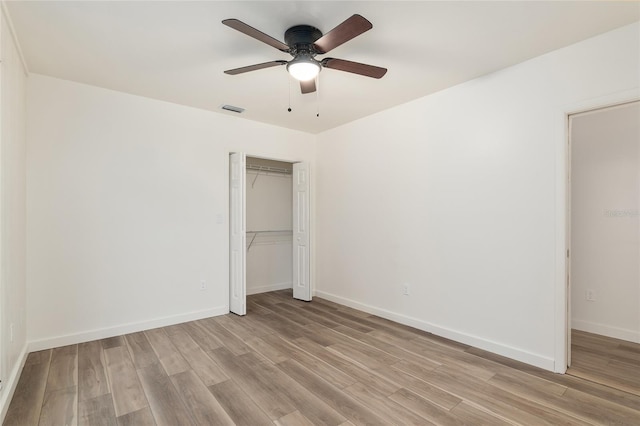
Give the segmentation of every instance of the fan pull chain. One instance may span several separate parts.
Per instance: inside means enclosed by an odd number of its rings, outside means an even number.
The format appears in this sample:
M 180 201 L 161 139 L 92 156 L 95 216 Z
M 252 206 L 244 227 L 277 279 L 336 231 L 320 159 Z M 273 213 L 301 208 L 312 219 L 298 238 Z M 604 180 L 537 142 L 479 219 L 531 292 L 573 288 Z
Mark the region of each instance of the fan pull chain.
M 288 103 L 288 112 L 290 112 L 292 111 L 291 104 L 291 77 L 287 75 L 288 83 L 289 96 Z
M 316 78 L 316 95 L 317 113 L 316 115 L 319 119 L 320 111 L 320 103 L 319 96 L 320 86 L 320 82 L 319 75 L 317 75 Z

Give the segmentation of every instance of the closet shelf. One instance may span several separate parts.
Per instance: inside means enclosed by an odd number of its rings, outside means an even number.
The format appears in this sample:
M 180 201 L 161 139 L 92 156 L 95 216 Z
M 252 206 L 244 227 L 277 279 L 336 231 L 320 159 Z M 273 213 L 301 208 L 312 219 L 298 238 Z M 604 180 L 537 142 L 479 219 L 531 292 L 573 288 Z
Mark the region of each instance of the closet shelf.
M 254 234 L 247 248 L 247 252 L 249 251 L 256 238 L 258 234 L 267 233 L 288 233 L 292 234 L 294 230 L 261 230 L 259 231 L 246 231 L 247 234 Z

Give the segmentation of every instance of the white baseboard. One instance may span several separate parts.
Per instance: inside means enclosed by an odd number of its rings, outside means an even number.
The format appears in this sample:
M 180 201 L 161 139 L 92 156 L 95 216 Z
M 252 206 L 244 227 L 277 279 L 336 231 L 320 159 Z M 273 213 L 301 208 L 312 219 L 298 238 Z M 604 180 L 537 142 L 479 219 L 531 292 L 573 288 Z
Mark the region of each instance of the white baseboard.
M 636 343 L 640 343 L 640 331 L 636 331 L 632 330 L 615 327 L 604 324 L 597 323 L 584 320 L 572 319 L 571 322 L 571 327 L 574 329 L 587 332 Z
M 6 380 L 2 385 L 2 389 L 0 392 L 0 424 L 3 424 L 11 401 L 27 358 L 28 352 L 27 344 L 25 344 L 18 358 L 18 359 Z
M 339 296 L 318 290 L 315 291 L 316 296 L 384 318 L 431 333 L 446 338 L 500 355 L 554 372 L 554 359 L 526 351 L 503 344 L 433 324 L 426 321 L 365 304 Z
M 268 292 L 273 291 L 288 289 L 292 289 L 292 282 L 287 282 L 283 283 L 280 283 L 250 288 L 247 285 L 247 290 L 246 295 L 250 295 Z
M 30 352 L 42 350 L 101 339 L 162 327 L 173 325 L 205 318 L 222 315 L 229 313 L 229 306 L 221 306 L 215 308 L 183 314 L 169 316 L 146 321 L 124 324 L 116 326 L 66 335 L 37 340 L 28 342 L 28 351 Z

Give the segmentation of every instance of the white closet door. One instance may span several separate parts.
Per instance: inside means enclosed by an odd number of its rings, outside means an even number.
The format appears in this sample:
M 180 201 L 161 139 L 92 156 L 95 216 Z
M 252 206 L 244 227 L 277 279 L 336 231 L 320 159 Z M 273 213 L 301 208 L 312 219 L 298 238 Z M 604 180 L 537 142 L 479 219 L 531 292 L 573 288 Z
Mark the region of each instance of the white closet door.
M 310 194 L 309 177 L 309 163 L 294 163 L 293 166 L 293 297 L 300 300 L 311 301 L 310 271 L 309 264 L 310 266 L 309 227 L 310 222 L 309 211 L 309 198 Z
M 230 156 L 230 272 L 230 311 L 239 315 L 246 315 L 246 214 L 245 195 L 246 191 L 245 172 L 245 153 L 232 153 Z

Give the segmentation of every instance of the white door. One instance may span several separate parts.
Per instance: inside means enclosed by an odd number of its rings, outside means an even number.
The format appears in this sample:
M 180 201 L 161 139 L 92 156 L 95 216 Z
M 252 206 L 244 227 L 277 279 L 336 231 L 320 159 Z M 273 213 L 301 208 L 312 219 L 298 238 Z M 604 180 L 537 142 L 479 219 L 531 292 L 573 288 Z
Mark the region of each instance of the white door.
M 231 153 L 230 158 L 230 259 L 230 312 L 240 315 L 246 315 L 246 217 L 245 194 L 246 189 L 245 174 L 245 153 Z
M 310 192 L 309 187 L 309 163 L 294 163 L 293 166 L 293 298 L 311 302 L 310 268 L 310 249 L 309 226 L 310 222 L 309 209 L 310 204 L 309 197 Z

